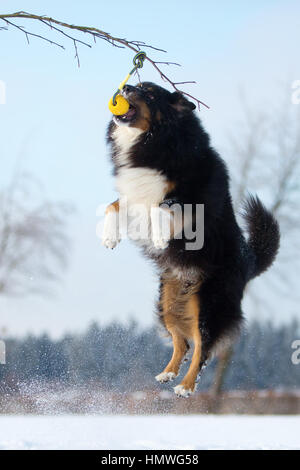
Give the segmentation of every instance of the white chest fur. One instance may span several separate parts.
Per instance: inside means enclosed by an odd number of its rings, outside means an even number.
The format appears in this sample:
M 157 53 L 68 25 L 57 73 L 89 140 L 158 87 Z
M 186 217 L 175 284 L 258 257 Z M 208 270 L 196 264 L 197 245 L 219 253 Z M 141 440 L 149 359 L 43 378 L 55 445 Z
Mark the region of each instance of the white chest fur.
M 166 178 L 157 170 L 146 168 L 131 168 L 128 164 L 128 154 L 131 148 L 136 142 L 142 132 L 139 128 L 131 128 L 127 126 L 119 126 L 115 129 L 113 137 L 118 147 L 119 151 L 117 155 L 117 162 L 122 165 L 118 172 L 115 184 L 121 198 L 127 198 L 128 204 L 144 204 L 149 208 L 153 205 L 157 205 L 163 200 L 168 188 L 168 184 Z
M 152 169 L 142 168 L 133 168 L 123 167 L 119 171 L 116 181 L 116 188 L 120 195 L 120 229 L 123 235 L 125 233 L 127 237 L 135 241 L 148 250 L 166 248 L 167 242 L 161 231 L 160 221 L 163 214 L 159 215 L 159 211 L 163 211 L 158 206 L 163 200 L 167 192 L 168 184 L 166 178 L 157 171 Z M 168 219 L 165 223 L 170 228 L 169 213 Z M 169 235 L 165 238 L 169 241 Z
M 113 137 L 117 145 L 118 151 L 115 156 L 116 162 L 119 166 L 115 182 L 116 189 L 119 193 L 120 207 L 120 226 L 118 230 L 145 247 L 150 250 L 166 248 L 167 244 L 166 240 L 161 237 L 159 231 L 154 229 L 157 224 L 157 218 L 154 211 L 159 210 L 153 208 L 162 202 L 168 190 L 169 185 L 166 177 L 156 170 L 144 167 L 131 167 L 132 162 L 129 161 L 129 157 L 132 146 L 136 143 L 142 132 L 140 129 L 130 128 L 126 126 L 118 126 L 114 132 Z
M 143 204 L 149 208 L 153 205 L 157 205 L 163 200 L 168 188 L 168 184 L 166 178 L 157 171 L 149 168 L 130 168 L 124 167 L 119 170 L 118 176 L 116 178 L 116 188 L 119 193 L 121 198 L 126 196 L 128 204 Z

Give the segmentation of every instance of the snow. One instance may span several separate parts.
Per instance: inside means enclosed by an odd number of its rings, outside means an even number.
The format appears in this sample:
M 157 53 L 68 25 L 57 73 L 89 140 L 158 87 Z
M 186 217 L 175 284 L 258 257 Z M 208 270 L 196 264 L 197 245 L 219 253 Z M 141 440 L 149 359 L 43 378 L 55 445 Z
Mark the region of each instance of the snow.
M 213 415 L 125 416 L 107 415 L 101 416 L 85 415 L 43 416 L 15 416 L 1 415 L 0 420 L 0 450 L 17 449 L 21 450 L 34 449 L 89 449 L 100 450 L 129 449 L 174 450 L 229 449 L 300 449 L 300 439 L 299 435 L 300 421 L 300 416 L 255 416 Z

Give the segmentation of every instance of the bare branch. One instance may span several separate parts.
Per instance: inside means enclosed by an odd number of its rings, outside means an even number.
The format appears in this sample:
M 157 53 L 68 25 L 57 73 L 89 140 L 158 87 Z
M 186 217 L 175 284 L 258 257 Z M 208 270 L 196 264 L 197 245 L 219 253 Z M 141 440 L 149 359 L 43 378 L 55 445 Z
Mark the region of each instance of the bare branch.
M 173 65 L 181 67 L 181 64 L 174 62 L 159 61 L 155 61 L 155 64 L 167 65 L 170 66 L 168 65 Z
M 49 281 L 57 279 L 57 265 L 61 268 L 66 267 L 69 240 L 65 233 L 65 222 L 69 212 L 69 208 L 61 204 L 47 201 L 35 203 L 31 202 L 33 181 L 23 174 L 14 177 L 9 187 L 0 192 L 0 294 L 17 296 L 44 291 Z
M 12 22 L 7 20 L 8 19 L 4 19 L 4 20 L 7 24 L 12 26 L 16 28 L 25 34 L 27 42 L 28 42 L 29 45 L 29 36 L 36 37 L 45 41 L 53 45 L 55 45 L 63 49 L 65 47 L 60 44 L 50 40 L 40 35 L 35 34 L 25 30 L 22 26 L 19 26 Z
M 174 82 L 174 85 L 187 84 L 194 84 L 197 82 L 193 81 L 183 81 L 181 82 Z
M 89 47 L 93 46 L 68 34 L 63 29 L 67 29 L 83 33 L 92 38 L 95 44 L 97 38 L 107 42 L 114 47 L 123 48 L 128 48 L 136 53 L 143 49 L 147 48 L 159 52 L 165 53 L 165 50 L 146 43 L 142 41 L 132 40 L 116 37 L 100 29 L 93 27 L 74 25 L 43 15 L 36 15 L 22 11 L 8 14 L 0 14 L 0 19 L 10 26 L 15 28 L 24 33 L 29 43 L 29 36 L 35 37 L 64 49 L 63 45 L 53 41 L 42 35 L 36 34 L 29 31 L 11 21 L 11 18 L 35 20 L 41 23 L 72 41 L 75 51 L 75 57 L 79 68 L 80 64 L 78 49 L 79 44 Z M 179 89 L 177 85 L 197 83 L 193 81 L 174 82 L 159 68 L 158 64 L 163 65 L 181 65 L 174 62 L 162 62 L 153 60 L 147 54 L 146 58 L 159 74 L 162 80 L 170 84 L 173 89 L 181 93 L 196 102 L 199 110 L 201 105 L 207 108 L 210 107 L 191 94 Z M 1 29 L 7 29 L 2 27 Z

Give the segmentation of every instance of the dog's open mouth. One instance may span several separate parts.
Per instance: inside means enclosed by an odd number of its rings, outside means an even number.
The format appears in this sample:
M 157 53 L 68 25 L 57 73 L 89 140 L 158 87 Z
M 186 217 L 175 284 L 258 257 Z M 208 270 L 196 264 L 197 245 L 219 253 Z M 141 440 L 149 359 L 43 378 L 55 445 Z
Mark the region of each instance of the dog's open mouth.
M 116 116 L 117 120 L 120 122 L 124 122 L 124 123 L 133 121 L 135 119 L 137 112 L 136 108 L 132 105 L 130 103 L 130 105 L 129 109 L 126 114 Z

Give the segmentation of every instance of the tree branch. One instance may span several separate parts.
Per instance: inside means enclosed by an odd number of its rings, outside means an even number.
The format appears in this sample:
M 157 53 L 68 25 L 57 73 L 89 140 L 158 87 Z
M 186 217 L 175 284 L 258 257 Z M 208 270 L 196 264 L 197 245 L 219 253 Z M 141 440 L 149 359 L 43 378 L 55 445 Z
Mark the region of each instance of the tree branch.
M 128 48 L 136 53 L 145 48 L 160 52 L 166 52 L 165 50 L 153 46 L 142 41 L 132 40 L 116 37 L 106 32 L 94 27 L 74 25 L 64 22 L 55 19 L 47 16 L 28 13 L 23 11 L 7 14 L 0 14 L 0 19 L 10 26 L 15 28 L 24 33 L 29 43 L 29 36 L 36 37 L 51 44 L 59 47 L 65 49 L 63 45 L 53 41 L 42 35 L 36 34 L 29 31 L 22 26 L 20 26 L 11 21 L 12 18 L 20 19 L 28 19 L 35 20 L 54 30 L 59 34 L 71 40 L 75 50 L 75 56 L 78 66 L 80 66 L 78 50 L 78 43 L 92 48 L 90 44 L 68 34 L 63 29 L 67 29 L 83 33 L 93 38 L 94 42 L 98 39 L 104 40 L 114 47 L 124 48 Z M 159 74 L 162 80 L 168 83 L 177 91 L 195 101 L 200 109 L 200 104 L 208 108 L 210 107 L 194 96 L 178 88 L 179 84 L 196 83 L 195 81 L 174 82 L 163 72 L 158 65 L 180 65 L 173 62 L 164 62 L 152 60 L 147 54 L 146 58 L 156 70 Z M 1 26 L 0 29 L 8 29 Z

